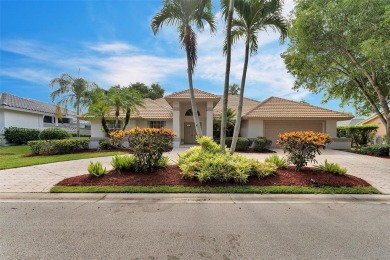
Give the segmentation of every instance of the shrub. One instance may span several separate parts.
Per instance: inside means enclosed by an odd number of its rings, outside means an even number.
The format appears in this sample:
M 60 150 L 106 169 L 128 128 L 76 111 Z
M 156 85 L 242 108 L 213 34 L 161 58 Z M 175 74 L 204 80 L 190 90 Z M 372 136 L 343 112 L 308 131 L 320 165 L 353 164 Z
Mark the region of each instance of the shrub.
M 342 168 L 336 163 L 328 163 L 326 159 L 324 163 L 325 164 L 314 165 L 314 167 L 320 170 L 332 173 L 333 174 L 340 175 L 344 175 L 347 173 L 347 169 L 346 168 Z
M 80 137 L 86 137 L 90 138 L 92 136 L 89 134 L 80 134 L 79 138 Z M 73 137 L 77 137 L 77 133 L 71 133 L 72 138 Z
M 60 140 L 67 139 L 71 137 L 71 134 L 65 130 L 58 128 L 52 127 L 54 128 L 49 128 L 42 130 L 40 134 L 39 135 L 39 139 L 42 140 Z
M 250 146 L 251 142 L 248 138 L 243 137 L 239 137 L 237 140 L 236 149 L 238 151 L 244 151 L 248 150 L 249 146 Z
M 276 154 L 273 154 L 265 158 L 265 162 L 273 163 L 274 164 L 280 169 L 285 169 L 288 165 L 287 161 L 285 157 L 280 157 Z
M 256 174 L 259 178 L 263 178 L 271 175 L 275 173 L 278 167 L 274 163 L 270 162 L 262 162 L 261 164 L 260 162 L 256 169 Z
M 133 152 L 137 159 L 136 170 L 143 172 L 151 172 L 158 168 L 161 163 L 160 161 L 162 157 L 163 153 L 167 148 L 171 146 L 175 133 L 168 129 L 160 128 L 162 129 L 154 128 L 134 128 L 129 130 L 127 135 L 130 148 L 132 148 Z
M 52 154 L 63 154 L 72 153 L 77 151 L 88 150 L 89 148 L 89 139 L 83 139 L 76 139 L 54 140 L 47 140 L 29 141 L 28 144 L 30 147 L 32 154 L 45 154 L 43 153 Z
M 20 145 L 27 144 L 28 141 L 35 140 L 39 140 L 39 135 L 40 131 L 36 129 L 21 128 L 15 127 L 8 127 L 10 128 L 5 128 L 4 136 L 8 143 Z
M 99 140 L 99 145 L 98 149 L 103 150 L 109 150 L 113 148 L 115 148 L 111 145 L 111 141 L 109 140 Z
M 264 138 L 266 137 L 260 137 L 260 136 L 254 139 L 254 151 L 258 152 L 262 152 L 263 151 L 271 146 L 272 142 L 271 140 Z
M 325 149 L 326 145 L 331 142 L 329 135 L 322 133 L 317 133 L 310 131 L 299 131 L 297 132 L 290 132 L 279 135 L 279 138 L 277 142 L 283 149 L 284 151 L 288 153 L 287 161 L 288 161 L 295 165 L 295 170 L 299 172 L 302 167 L 307 165 L 308 161 L 312 162 L 316 162 L 315 157 L 316 154 L 320 154 L 320 148 Z
M 344 137 L 351 138 L 352 140 L 352 146 L 360 146 L 367 145 L 369 141 L 371 136 L 377 132 L 378 126 L 376 125 L 354 125 L 352 126 L 341 126 L 337 127 L 337 137 Z
M 240 155 L 230 155 L 227 149 L 225 154 L 220 153 L 219 145 L 213 141 L 209 136 L 197 137 L 197 141 L 200 145 L 200 147 L 193 147 L 180 154 L 179 153 L 178 166 L 180 167 L 183 178 L 192 179 L 196 178 L 201 182 L 205 182 L 214 180 L 223 182 L 230 181 L 245 183 L 250 175 L 255 175 L 260 177 L 261 175 L 266 176 L 268 172 L 259 166 L 262 164 L 253 159 L 248 159 Z
M 119 153 L 112 158 L 111 164 L 114 168 L 116 170 L 120 172 L 121 170 L 130 171 L 134 171 L 136 168 L 136 157 L 133 155 L 127 155 L 121 156 Z
M 360 153 L 369 155 L 380 156 L 389 156 L 390 154 L 390 146 L 389 144 L 385 144 L 381 145 L 377 144 L 376 145 L 372 145 L 365 147 L 360 148 L 360 150 L 356 150 Z
M 103 169 L 103 167 L 101 163 L 99 162 L 94 163 L 91 161 L 88 167 L 88 171 L 90 175 L 97 177 L 100 177 L 108 173 L 107 172 L 106 168 Z

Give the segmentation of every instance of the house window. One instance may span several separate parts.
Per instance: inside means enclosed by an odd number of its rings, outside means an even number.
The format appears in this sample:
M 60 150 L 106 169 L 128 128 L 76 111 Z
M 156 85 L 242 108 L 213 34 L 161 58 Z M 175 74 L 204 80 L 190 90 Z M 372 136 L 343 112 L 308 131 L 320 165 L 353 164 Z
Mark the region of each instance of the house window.
M 165 123 L 167 122 L 163 121 L 149 121 L 149 127 L 152 128 L 163 128 L 165 127 Z
M 53 123 L 53 117 L 51 116 L 44 116 L 43 121 L 45 123 Z
M 116 129 L 115 128 L 115 120 L 107 120 L 106 122 L 107 126 L 110 131 L 114 130 L 118 130 Z M 118 125 L 118 129 L 122 129 L 123 123 L 121 120 L 119 120 Z
M 188 109 L 185 114 L 185 116 L 193 116 L 193 114 L 192 109 Z M 200 115 L 199 111 L 198 110 L 197 113 L 199 117 Z
M 70 122 L 70 118 L 58 118 L 58 122 L 60 123 L 64 123 L 69 124 Z

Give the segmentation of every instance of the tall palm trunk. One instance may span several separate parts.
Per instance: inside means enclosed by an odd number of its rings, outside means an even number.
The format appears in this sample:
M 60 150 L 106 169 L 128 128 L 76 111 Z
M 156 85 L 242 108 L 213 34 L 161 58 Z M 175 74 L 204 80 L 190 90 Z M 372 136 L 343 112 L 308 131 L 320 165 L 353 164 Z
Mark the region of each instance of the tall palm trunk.
M 246 40 L 245 51 L 245 58 L 243 72 L 242 76 L 240 94 L 239 98 L 239 102 L 237 112 L 236 122 L 235 125 L 234 130 L 230 152 L 232 155 L 235 151 L 235 150 L 241 125 L 242 110 L 243 104 L 244 93 L 246 77 L 249 58 L 249 39 Z
M 123 130 L 125 130 L 130 120 L 130 115 L 131 111 L 130 109 L 126 109 L 125 122 L 124 120 Z
M 227 124 L 227 109 L 228 101 L 229 81 L 230 77 L 231 55 L 231 33 L 232 23 L 234 8 L 234 0 L 230 0 L 229 5 L 228 17 L 227 22 L 227 43 L 226 60 L 225 81 L 224 86 L 223 103 L 221 123 L 220 142 L 220 149 L 221 153 L 225 153 L 226 130 Z
M 79 117 L 80 113 L 80 105 L 79 101 L 78 101 L 76 109 L 77 119 L 76 117 L 77 131 L 77 137 L 80 137 L 80 121 Z
M 102 116 L 101 119 L 101 123 L 104 130 L 107 135 L 109 134 L 109 130 L 107 126 L 107 122 L 104 116 Z
M 188 70 L 187 68 L 188 78 L 189 88 L 191 99 L 191 104 L 195 126 L 197 136 L 201 137 L 203 134 L 202 135 L 202 130 L 200 124 L 197 107 L 196 101 L 194 93 L 192 77 L 192 63 L 191 59 L 190 54 L 191 49 L 189 41 L 186 41 L 186 50 L 187 62 Z M 186 25 L 186 34 L 189 34 L 191 30 L 190 26 Z M 186 39 L 189 39 L 188 35 Z
M 119 130 L 119 117 L 120 113 L 118 109 L 117 109 L 115 113 L 115 130 Z

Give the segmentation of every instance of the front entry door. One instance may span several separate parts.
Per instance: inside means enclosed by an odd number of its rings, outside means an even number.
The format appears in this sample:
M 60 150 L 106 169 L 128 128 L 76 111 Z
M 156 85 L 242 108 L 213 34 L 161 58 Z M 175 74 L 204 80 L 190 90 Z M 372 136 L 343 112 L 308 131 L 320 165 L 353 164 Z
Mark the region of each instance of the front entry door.
M 187 144 L 195 144 L 196 142 L 196 133 L 195 126 L 194 122 L 186 122 L 188 123 L 184 123 L 184 143 Z

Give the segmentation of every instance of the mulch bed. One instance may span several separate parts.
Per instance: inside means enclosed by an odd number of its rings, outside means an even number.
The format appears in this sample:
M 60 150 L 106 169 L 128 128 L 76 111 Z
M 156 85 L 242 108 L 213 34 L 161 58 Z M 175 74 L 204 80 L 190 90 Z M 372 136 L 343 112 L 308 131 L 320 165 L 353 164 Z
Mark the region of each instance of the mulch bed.
M 157 186 L 161 185 L 168 186 L 177 186 L 175 185 L 196 187 L 205 186 L 241 186 L 242 184 L 232 182 L 222 183 L 214 181 L 205 183 L 201 183 L 196 180 L 186 180 L 181 178 L 180 169 L 175 165 L 170 165 L 165 168 L 159 170 L 153 173 L 145 173 L 123 172 L 119 173 L 113 170 L 103 177 L 93 177 L 88 174 L 65 179 L 56 185 L 63 186 Z M 276 174 L 260 180 L 256 177 L 250 177 L 248 182 L 244 185 L 259 186 L 306 186 L 317 187 L 321 186 L 346 187 L 362 186 L 367 187 L 371 186 L 367 182 L 359 178 L 350 175 L 340 176 L 334 175 L 309 167 L 305 167 L 299 172 L 295 172 L 293 166 L 283 170 L 278 170 Z

